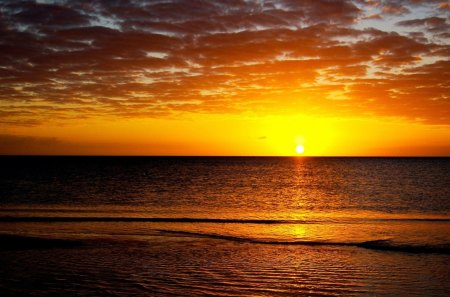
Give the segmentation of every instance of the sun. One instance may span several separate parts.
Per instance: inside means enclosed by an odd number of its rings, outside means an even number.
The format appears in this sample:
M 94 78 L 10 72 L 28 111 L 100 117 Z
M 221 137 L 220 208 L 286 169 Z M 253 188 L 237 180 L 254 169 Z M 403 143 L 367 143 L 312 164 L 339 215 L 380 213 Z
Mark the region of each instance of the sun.
M 295 151 L 296 149 L 297 154 L 303 154 L 305 150 L 305 149 L 303 145 L 299 144 L 298 146 L 297 144 Z

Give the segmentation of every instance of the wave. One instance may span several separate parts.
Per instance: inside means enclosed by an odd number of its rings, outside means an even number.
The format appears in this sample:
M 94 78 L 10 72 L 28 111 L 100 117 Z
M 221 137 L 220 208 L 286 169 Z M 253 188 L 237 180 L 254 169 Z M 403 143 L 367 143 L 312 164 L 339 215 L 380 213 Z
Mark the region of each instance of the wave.
M 93 217 L 79 216 L 0 216 L 0 222 L 146 222 L 191 223 L 217 223 L 224 224 L 228 223 L 249 224 L 310 224 L 332 222 L 362 222 L 385 221 L 407 221 L 440 222 L 450 222 L 450 218 L 343 218 L 321 219 L 310 219 L 306 220 L 294 219 L 242 219 L 210 218 L 169 217 L 147 217 L 97 216 Z
M 388 240 L 373 240 L 354 244 L 355 246 L 369 249 L 385 251 L 393 251 L 415 253 L 433 253 L 450 254 L 450 244 L 434 245 L 425 245 L 399 244 L 395 244 Z
M 317 221 L 307 220 L 287 220 L 265 219 L 232 219 L 210 218 L 179 218 L 157 217 L 84 217 L 62 217 L 56 216 L 52 217 L 30 216 L 17 217 L 9 216 L 0 217 L 0 222 L 158 222 L 191 223 L 222 223 L 257 224 L 303 224 L 314 223 Z
M 450 254 L 450 244 L 431 245 L 401 244 L 396 243 L 388 239 L 384 239 L 356 242 L 315 241 L 299 240 L 300 241 L 290 240 L 279 240 L 263 239 L 220 234 L 197 232 L 158 229 L 152 236 L 159 236 L 175 236 L 205 238 L 231 241 L 235 242 L 270 245 L 287 245 L 310 246 L 342 246 L 363 248 L 372 250 L 413 253 L 427 253 Z M 97 244 L 104 241 L 108 243 L 114 242 L 119 243 L 140 242 L 141 240 L 136 238 L 133 240 L 127 237 L 123 238 L 114 236 L 118 234 L 102 234 L 107 237 L 97 237 L 94 239 L 84 238 L 72 239 L 48 237 L 42 234 L 38 236 L 32 235 L 27 235 L 9 234 L 5 233 L 0 235 L 1 244 L 0 249 L 19 249 L 62 248 L 74 248 L 82 246 L 88 243 L 96 242 Z M 147 238 L 151 234 L 122 234 L 135 237 L 143 235 Z
M 276 245 L 291 245 L 314 246 L 350 246 L 375 250 L 384 251 L 404 252 L 413 253 L 429 253 L 450 254 L 450 244 L 434 245 L 397 244 L 389 240 L 385 239 L 357 242 L 343 242 L 321 241 L 295 241 L 289 240 L 285 241 L 281 240 L 275 240 L 259 239 L 227 235 L 185 231 L 163 230 L 156 230 L 163 234 L 174 235 L 199 237 L 235 241 L 235 242 Z

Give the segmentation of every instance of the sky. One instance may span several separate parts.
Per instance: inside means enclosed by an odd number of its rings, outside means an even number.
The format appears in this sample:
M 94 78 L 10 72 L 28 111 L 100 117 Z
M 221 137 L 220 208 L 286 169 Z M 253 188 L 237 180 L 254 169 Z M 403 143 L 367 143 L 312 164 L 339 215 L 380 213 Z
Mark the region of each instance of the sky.
M 135 1 L 131 0 L 43 1 L 1 0 L 0 8 L 0 154 L 69 155 L 209 155 L 288 156 L 296 155 L 296 147 L 302 145 L 306 156 L 450 156 L 450 2 L 439 0 L 278 0 L 225 0 L 221 1 L 173 0 Z

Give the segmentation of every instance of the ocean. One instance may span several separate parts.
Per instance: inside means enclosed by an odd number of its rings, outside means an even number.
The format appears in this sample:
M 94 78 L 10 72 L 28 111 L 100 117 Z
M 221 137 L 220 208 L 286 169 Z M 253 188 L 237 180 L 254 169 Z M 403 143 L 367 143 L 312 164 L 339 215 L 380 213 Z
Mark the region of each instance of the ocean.
M 0 158 L 0 296 L 439 296 L 450 296 L 450 158 L 265 157 L 56 157 L 4 156 Z

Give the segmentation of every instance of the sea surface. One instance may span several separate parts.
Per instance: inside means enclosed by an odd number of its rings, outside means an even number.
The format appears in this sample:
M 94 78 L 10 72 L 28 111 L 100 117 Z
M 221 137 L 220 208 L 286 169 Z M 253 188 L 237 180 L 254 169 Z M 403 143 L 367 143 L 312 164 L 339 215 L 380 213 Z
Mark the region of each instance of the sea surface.
M 450 296 L 450 158 L 224 157 L 12 157 L 2 156 L 0 163 L 0 296 L 341 296 Z

